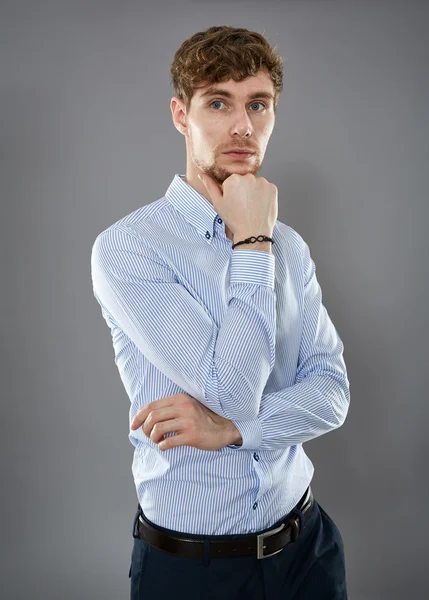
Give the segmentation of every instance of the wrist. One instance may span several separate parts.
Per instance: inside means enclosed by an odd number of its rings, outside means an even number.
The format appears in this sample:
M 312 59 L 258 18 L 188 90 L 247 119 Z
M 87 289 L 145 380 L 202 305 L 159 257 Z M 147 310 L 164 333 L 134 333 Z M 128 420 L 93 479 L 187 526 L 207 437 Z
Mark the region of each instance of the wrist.
M 257 250 L 272 253 L 272 242 L 268 241 L 254 241 L 253 243 L 251 242 L 240 244 L 232 250 Z M 245 240 L 252 237 L 259 237 L 259 235 L 266 235 L 264 234 L 260 234 L 257 236 L 255 236 L 240 234 L 233 235 L 232 245 Z M 267 236 L 272 238 L 272 234 L 267 234 Z
M 239 431 L 235 425 L 232 421 L 229 421 L 228 442 L 228 444 L 232 444 L 241 446 L 243 442 L 242 437 Z

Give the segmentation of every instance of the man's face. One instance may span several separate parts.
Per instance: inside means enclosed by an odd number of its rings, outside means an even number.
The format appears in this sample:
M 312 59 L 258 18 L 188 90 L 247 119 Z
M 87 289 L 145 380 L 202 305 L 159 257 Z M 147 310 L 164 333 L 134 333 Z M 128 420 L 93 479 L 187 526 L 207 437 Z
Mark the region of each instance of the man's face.
M 261 69 L 256 76 L 252 76 L 240 82 L 231 80 L 195 88 L 188 113 L 183 103 L 176 96 L 170 101 L 175 126 L 186 137 L 187 161 L 186 180 L 196 187 L 199 181 L 196 175 L 200 172 L 208 173 L 220 186 L 232 173 L 244 174 L 249 173 L 256 175 L 260 169 L 268 142 L 274 126 L 275 118 L 273 98 L 264 97 L 264 93 L 274 95 L 274 86 L 267 70 Z M 227 154 L 233 148 L 248 149 L 254 153 L 249 159 L 239 159 Z M 231 96 L 227 97 L 215 89 L 228 92 Z

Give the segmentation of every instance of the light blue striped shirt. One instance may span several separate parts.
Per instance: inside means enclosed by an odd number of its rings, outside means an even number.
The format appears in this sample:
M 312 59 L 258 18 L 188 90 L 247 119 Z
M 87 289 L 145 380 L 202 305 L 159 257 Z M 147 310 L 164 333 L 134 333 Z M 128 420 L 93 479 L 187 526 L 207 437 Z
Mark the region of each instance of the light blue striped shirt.
M 181 445 L 163 452 L 139 429 L 128 432 L 130 441 L 135 446 L 132 468 L 138 500 L 147 518 L 159 526 L 187 533 L 210 535 L 246 534 L 269 528 L 294 507 L 312 480 L 314 467 L 303 448 L 303 443 L 341 426 L 347 416 L 350 398 L 343 344 L 325 308 L 308 245 L 295 230 L 277 220 L 274 227 L 272 253 L 232 247 L 232 241 L 226 237 L 224 223 L 209 201 L 176 174 L 163 197 L 137 209 L 98 234 L 91 252 L 91 271 L 94 294 L 111 333 L 116 365 L 130 401 L 129 423 L 142 405 L 175 394 L 186 393 L 216 413 L 233 421 L 243 438 L 242 446 L 229 445 L 212 452 Z

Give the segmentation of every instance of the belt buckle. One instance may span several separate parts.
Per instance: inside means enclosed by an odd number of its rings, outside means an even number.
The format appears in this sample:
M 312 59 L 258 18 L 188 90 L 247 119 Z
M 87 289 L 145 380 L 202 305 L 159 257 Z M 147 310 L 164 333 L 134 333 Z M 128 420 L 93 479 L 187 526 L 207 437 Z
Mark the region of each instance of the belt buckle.
M 268 532 L 257 535 L 257 559 L 267 558 L 280 552 L 284 549 L 282 548 L 270 554 L 265 554 L 265 556 L 263 552 L 264 546 L 264 542 L 265 538 L 269 537 L 279 532 L 285 527 L 285 523 L 282 523 L 279 527 L 275 529 Z

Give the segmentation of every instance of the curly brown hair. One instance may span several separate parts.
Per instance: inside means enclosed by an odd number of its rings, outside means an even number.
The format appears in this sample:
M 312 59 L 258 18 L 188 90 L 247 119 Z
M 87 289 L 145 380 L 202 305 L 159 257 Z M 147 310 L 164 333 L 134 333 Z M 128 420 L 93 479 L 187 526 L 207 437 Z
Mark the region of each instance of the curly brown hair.
M 176 52 L 170 69 L 171 81 L 176 96 L 185 103 L 186 110 L 189 110 L 195 87 L 207 84 L 229 80 L 240 81 L 257 73 L 261 69 L 266 68 L 274 84 L 274 114 L 283 88 L 283 59 L 260 33 L 242 28 L 236 28 L 229 26 L 213 26 L 204 31 L 196 33 L 182 43 L 180 47 Z

